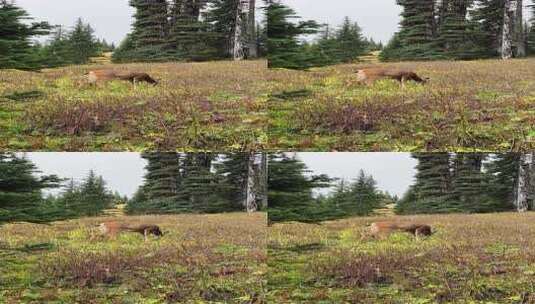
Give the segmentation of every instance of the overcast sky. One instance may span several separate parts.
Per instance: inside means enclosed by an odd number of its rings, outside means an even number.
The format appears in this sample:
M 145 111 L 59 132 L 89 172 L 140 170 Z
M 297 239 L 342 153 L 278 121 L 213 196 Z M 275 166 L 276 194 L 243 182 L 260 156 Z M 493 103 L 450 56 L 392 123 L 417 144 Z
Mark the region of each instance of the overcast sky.
M 377 182 L 380 190 L 384 190 L 401 197 L 414 180 L 415 168 L 417 161 L 410 156 L 410 153 L 297 153 L 297 157 L 306 163 L 309 169 L 313 171 L 313 174 L 326 174 L 331 177 L 335 177 L 347 180 L 352 180 L 358 176 L 360 168 L 373 176 Z
M 78 17 L 82 17 L 83 21 L 90 23 L 95 30 L 95 33 L 98 38 L 103 38 L 110 42 L 120 43 L 131 30 L 131 25 L 133 22 L 133 17 L 134 9 L 128 5 L 129 0 L 15 0 L 16 4 L 26 10 L 37 21 L 47 21 L 51 24 L 72 27 Z M 262 20 L 262 14 L 257 14 L 257 19 Z M 261 1 L 258 1 L 258 7 L 261 7 Z
M 55 174 L 62 178 L 74 179 L 76 182 L 80 182 L 92 168 L 97 175 L 101 175 L 108 184 L 108 188 L 113 191 L 117 191 L 122 195 L 131 196 L 143 182 L 144 168 L 146 164 L 145 160 L 141 158 L 138 153 L 26 153 L 27 157 L 34 162 L 43 174 Z
M 334 25 L 340 25 L 346 15 L 356 22 L 363 28 L 363 32 L 366 37 L 371 37 L 376 41 L 380 40 L 386 43 L 397 30 L 400 19 L 401 6 L 396 5 L 396 0 L 283 0 L 283 3 L 288 5 L 294 9 L 298 15 L 307 20 L 310 19 L 323 23 Z
M 16 4 L 27 10 L 32 17 L 37 21 L 46 21 L 54 25 L 73 26 L 78 17 L 82 17 L 85 22 L 89 22 L 96 31 L 96 36 L 100 38 L 104 38 L 109 42 L 119 43 L 130 31 L 132 20 L 133 9 L 128 5 L 128 0 L 16 0 Z

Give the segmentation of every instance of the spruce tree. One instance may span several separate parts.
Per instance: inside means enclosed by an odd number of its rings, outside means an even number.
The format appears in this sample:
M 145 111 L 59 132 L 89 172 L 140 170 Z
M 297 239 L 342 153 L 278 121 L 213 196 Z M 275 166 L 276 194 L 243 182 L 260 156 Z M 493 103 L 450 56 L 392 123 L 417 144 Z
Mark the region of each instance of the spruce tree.
M 325 64 L 314 53 L 309 51 L 300 43 L 298 39 L 301 35 L 310 34 L 316 34 L 320 26 L 314 21 L 300 21 L 295 23 L 290 20 L 298 18 L 295 11 L 287 6 L 275 1 L 269 1 L 267 8 L 267 38 L 268 60 L 268 66 L 273 68 L 305 69 L 318 65 Z
M 15 5 L 12 1 L 4 0 L 0 0 L 0 69 L 8 68 L 12 69 L 31 70 L 40 69 L 42 66 L 37 53 L 37 49 L 32 46 L 30 39 L 36 36 L 48 35 L 51 28 L 49 24 L 45 22 L 28 24 L 27 21 L 32 19 L 25 10 Z
M 416 167 L 417 172 L 415 177 L 416 181 L 413 187 L 414 194 L 418 199 L 411 208 L 414 213 L 430 213 L 449 212 L 458 211 L 451 204 L 452 195 L 451 190 L 450 153 L 416 153 L 411 156 L 419 161 Z
M 403 7 L 402 18 L 399 35 L 402 46 L 402 59 L 407 60 L 418 60 L 435 59 L 440 58 L 441 54 L 435 39 L 437 34 L 435 15 L 435 2 L 427 0 L 397 0 L 397 4 Z
M 54 213 L 56 210 L 46 209 L 44 205 L 42 194 L 42 189 L 56 188 L 60 186 L 61 179 L 54 175 L 44 175 L 36 176 L 40 173 L 32 162 L 25 158 L 12 153 L 0 153 L 0 224 L 5 222 L 16 221 L 41 222 L 45 222 L 58 219 L 58 215 Z
M 484 197 L 484 178 L 482 170 L 482 166 L 485 155 L 478 153 L 459 153 L 454 156 L 454 168 L 452 174 L 452 200 L 454 200 L 457 206 L 456 207 L 465 212 L 484 212 L 487 206 L 483 206 L 484 202 L 488 197 Z
M 149 61 L 162 60 L 162 55 L 166 52 L 168 44 L 169 25 L 168 20 L 168 4 L 166 0 L 130 0 L 130 4 L 135 10 L 132 36 L 134 43 L 134 56 L 137 60 L 144 61 Z
M 169 39 L 170 46 L 174 53 L 174 58 L 179 59 L 195 60 L 197 61 L 211 59 L 216 57 L 220 54 L 225 53 L 222 49 L 217 50 L 214 45 L 218 35 L 212 32 L 212 24 L 214 21 L 211 13 L 207 13 L 206 18 L 201 18 L 201 11 L 206 7 L 207 1 L 189 0 L 175 0 L 172 5 L 171 12 L 171 19 Z M 224 10 L 219 12 L 221 1 L 214 1 L 212 4 L 214 10 L 218 11 L 218 13 L 229 14 Z M 231 7 L 224 7 L 229 9 Z
M 474 41 L 474 34 L 477 37 L 475 26 L 468 18 L 468 11 L 473 3 L 473 0 L 444 0 L 442 2 L 440 23 L 439 24 L 438 42 L 446 57 L 454 59 L 469 59 L 477 57 L 480 51 L 477 45 L 477 41 Z
M 70 54 L 72 57 L 70 61 L 75 64 L 85 64 L 89 62 L 90 57 L 97 56 L 100 50 L 98 41 L 94 35 L 94 31 L 89 24 L 85 24 L 80 17 L 76 22 L 73 30 L 69 33 L 68 38 L 68 42 L 70 49 Z
M 505 0 L 477 0 L 477 6 L 473 13 L 474 20 L 479 24 L 477 28 L 478 44 L 483 51 L 482 56 L 497 56 L 501 48 L 502 43 L 501 38 L 503 27 L 504 6 Z
M 518 170 L 520 162 L 520 153 L 504 153 L 494 155 L 492 161 L 485 165 L 486 172 L 488 181 L 488 185 L 485 191 L 492 198 L 501 203 L 497 208 L 497 211 L 508 210 L 514 209 L 514 203 L 516 195 L 516 189 L 518 182 Z
M 320 209 L 313 197 L 313 189 L 326 187 L 330 187 L 331 179 L 324 175 L 309 175 L 309 171 L 304 163 L 283 153 L 274 154 L 269 154 L 268 193 L 268 221 L 270 224 L 275 222 L 290 221 L 317 222 L 324 219 L 321 213 L 325 210 Z

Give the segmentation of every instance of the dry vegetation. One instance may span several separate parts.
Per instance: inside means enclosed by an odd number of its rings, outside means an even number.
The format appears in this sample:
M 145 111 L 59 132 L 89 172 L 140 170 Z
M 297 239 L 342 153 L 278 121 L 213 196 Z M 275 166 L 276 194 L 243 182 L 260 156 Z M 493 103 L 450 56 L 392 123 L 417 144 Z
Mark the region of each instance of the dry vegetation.
M 487 60 L 468 62 L 418 62 L 387 64 L 380 64 L 375 66 L 413 69 L 424 77 L 430 77 L 431 81 L 426 87 L 413 83 L 403 91 L 395 81 L 383 80 L 368 88 L 356 83 L 354 72 L 359 68 L 373 65 L 342 65 L 317 69 L 308 72 L 280 70 L 273 70 L 268 73 L 268 81 L 273 93 L 270 103 L 269 147 L 295 150 L 424 151 L 470 151 L 474 150 L 495 151 L 523 150 L 535 147 L 535 59 L 509 61 Z
M 0 149 L 35 150 L 96 150 L 100 151 L 117 150 L 173 149 L 190 150 L 204 149 L 213 150 L 244 150 L 257 149 L 267 142 L 266 128 L 267 118 L 265 107 L 268 94 L 264 79 L 266 67 L 265 61 L 241 62 L 179 63 L 76 66 L 35 73 L 15 71 L 0 71 Z M 95 88 L 90 86 L 83 76 L 89 69 L 109 68 L 119 71 L 133 71 L 146 72 L 161 82 L 156 88 L 146 84 L 135 87 L 126 82 L 114 81 Z
M 434 226 L 436 233 L 426 240 L 417 241 L 407 234 L 400 233 L 394 234 L 383 240 L 360 239 L 366 225 L 380 218 L 356 218 L 325 223 L 321 226 L 294 223 L 278 224 L 268 229 L 268 301 L 274 303 L 395 303 L 412 304 L 435 303 L 535 303 L 535 214 L 504 213 L 483 215 L 445 215 L 393 217 L 389 219 L 401 222 L 425 222 Z
M 0 303 L 244 303 L 263 303 L 265 290 L 266 254 L 266 215 L 261 213 L 253 215 L 237 213 L 222 215 L 194 215 L 129 217 L 119 219 L 131 224 L 146 223 L 158 223 L 167 234 L 160 239 L 153 239 L 145 243 L 141 235 L 132 233 L 122 234 L 116 239 L 109 240 L 95 236 L 95 232 L 91 226 L 104 220 L 104 218 L 93 218 L 55 223 L 49 226 L 26 224 L 10 224 L 0 228 Z

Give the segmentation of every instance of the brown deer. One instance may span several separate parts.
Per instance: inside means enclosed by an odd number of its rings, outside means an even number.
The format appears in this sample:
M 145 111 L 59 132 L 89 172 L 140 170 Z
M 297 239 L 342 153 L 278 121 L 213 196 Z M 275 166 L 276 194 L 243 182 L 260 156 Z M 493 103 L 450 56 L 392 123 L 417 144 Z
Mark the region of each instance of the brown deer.
M 159 226 L 155 225 L 147 224 L 143 224 L 136 226 L 129 226 L 125 224 L 113 221 L 111 222 L 107 222 L 99 224 L 98 226 L 102 234 L 111 237 L 116 237 L 119 233 L 124 232 L 134 232 L 142 234 L 144 236 L 144 240 L 147 241 L 150 234 L 159 237 L 163 236 L 163 232 L 161 230 Z
M 135 85 L 139 82 L 145 82 L 157 86 L 158 82 L 146 73 L 135 72 L 125 73 L 119 73 L 112 70 L 94 70 L 87 73 L 86 75 L 88 79 L 90 84 L 94 85 L 100 81 L 122 80 L 130 82 Z
M 374 222 L 369 227 L 369 233 L 372 237 L 376 238 L 380 237 L 382 238 L 390 234 L 398 231 L 402 232 L 406 232 L 411 234 L 417 238 L 424 236 L 429 236 L 433 234 L 431 226 L 424 224 L 402 224 L 391 222 Z
M 400 70 L 393 70 L 378 68 L 370 68 L 368 69 L 361 69 L 356 72 L 357 76 L 357 81 L 362 84 L 371 85 L 376 81 L 383 79 L 393 79 L 399 81 L 403 89 L 406 81 L 413 81 L 424 84 L 430 79 L 428 78 L 422 78 L 412 71 Z

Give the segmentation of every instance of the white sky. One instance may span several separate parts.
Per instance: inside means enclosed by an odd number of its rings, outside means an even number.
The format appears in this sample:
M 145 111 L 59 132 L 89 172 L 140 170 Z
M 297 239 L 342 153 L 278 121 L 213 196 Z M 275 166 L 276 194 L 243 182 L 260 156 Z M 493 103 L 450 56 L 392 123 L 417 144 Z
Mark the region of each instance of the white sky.
M 113 191 L 117 191 L 122 195 L 132 196 L 133 194 L 143 182 L 144 168 L 147 162 L 137 153 L 25 153 L 26 157 L 34 162 L 43 174 L 55 174 L 62 178 L 74 179 L 76 182 L 80 182 L 92 168 L 97 175 L 101 175 L 107 183 L 109 189 Z M 55 189 L 52 193 L 58 193 Z
M 304 162 L 314 174 L 326 174 L 331 177 L 335 177 L 351 181 L 358 176 L 360 168 L 362 169 L 369 175 L 371 174 L 377 182 L 380 190 L 387 191 L 401 197 L 411 184 L 413 183 L 417 161 L 410 156 L 410 153 L 297 153 L 297 157 Z M 329 191 L 322 190 L 322 194 Z
M 134 22 L 132 17 L 135 10 L 129 6 L 129 0 L 15 0 L 15 3 L 26 10 L 37 21 L 47 21 L 53 25 L 60 25 L 68 27 L 72 27 L 79 16 L 87 23 L 90 23 L 95 30 L 95 33 L 98 38 L 104 38 L 109 42 L 114 42 L 118 44 L 122 41 L 131 30 L 131 24 Z M 262 20 L 263 14 L 257 13 L 258 21 Z M 258 7 L 261 7 L 262 2 L 258 0 Z
M 282 0 L 282 3 L 290 6 L 305 20 L 313 19 L 321 23 L 325 23 L 336 26 L 341 24 L 345 16 L 349 16 L 352 21 L 356 21 L 363 29 L 363 33 L 365 37 L 371 37 L 377 41 L 387 42 L 397 30 L 400 19 L 399 15 L 401 11 L 401 7 L 396 4 L 395 0 L 303 0 Z
M 104 38 L 109 42 L 119 43 L 130 32 L 132 21 L 132 17 L 134 10 L 128 4 L 128 0 L 15 0 L 15 3 L 26 10 L 37 21 L 46 21 L 54 25 L 73 26 L 77 18 L 80 17 L 86 22 L 90 23 L 95 30 L 95 33 L 98 38 Z

